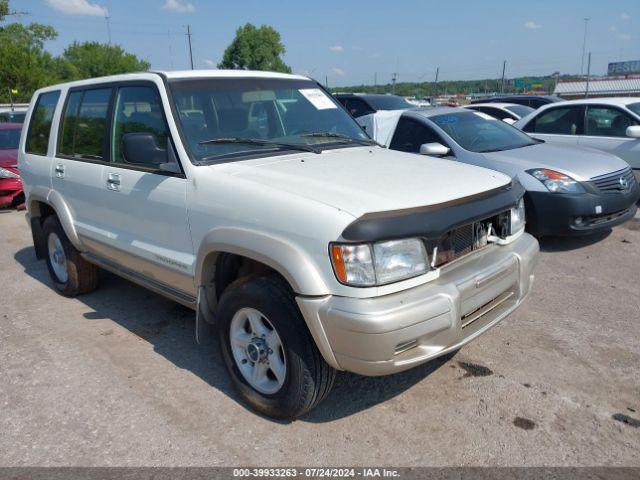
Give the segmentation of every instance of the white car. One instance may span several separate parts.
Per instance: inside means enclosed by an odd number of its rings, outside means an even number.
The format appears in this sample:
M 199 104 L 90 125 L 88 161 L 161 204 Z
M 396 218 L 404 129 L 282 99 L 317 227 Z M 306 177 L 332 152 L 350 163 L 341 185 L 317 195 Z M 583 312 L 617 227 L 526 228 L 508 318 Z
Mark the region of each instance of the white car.
M 45 259 L 55 289 L 70 297 L 96 289 L 100 266 L 196 310 L 196 338 L 209 341 L 216 329 L 225 364 L 241 396 L 257 410 L 278 418 L 294 418 L 310 410 L 329 394 L 336 369 L 377 376 L 404 370 L 459 348 L 492 327 L 520 305 L 530 289 L 539 243 L 524 231 L 523 187 L 497 171 L 440 160 L 425 163 L 422 158 L 380 148 L 318 83 L 305 77 L 264 72 L 200 71 L 126 74 L 53 86 L 35 92 L 18 153 L 37 257 Z
M 528 106 L 510 103 L 497 103 L 480 103 L 465 105 L 463 108 L 481 112 L 510 124 L 514 124 L 517 120 L 534 112 L 534 109 Z
M 514 126 L 534 137 L 552 143 L 595 148 L 615 155 L 626 161 L 633 169 L 636 179 L 640 182 L 640 97 L 622 97 L 618 98 L 600 98 L 577 100 L 555 103 L 544 106 L 516 122 Z

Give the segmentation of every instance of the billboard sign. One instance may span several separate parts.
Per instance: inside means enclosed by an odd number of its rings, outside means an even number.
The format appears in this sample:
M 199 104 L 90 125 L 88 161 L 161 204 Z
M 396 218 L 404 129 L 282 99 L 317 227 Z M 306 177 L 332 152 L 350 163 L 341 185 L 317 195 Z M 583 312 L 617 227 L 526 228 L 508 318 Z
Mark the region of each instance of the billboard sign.
M 615 62 L 608 64 L 608 75 L 611 76 L 622 75 L 635 74 L 640 73 L 640 59 L 635 61 L 631 61 Z

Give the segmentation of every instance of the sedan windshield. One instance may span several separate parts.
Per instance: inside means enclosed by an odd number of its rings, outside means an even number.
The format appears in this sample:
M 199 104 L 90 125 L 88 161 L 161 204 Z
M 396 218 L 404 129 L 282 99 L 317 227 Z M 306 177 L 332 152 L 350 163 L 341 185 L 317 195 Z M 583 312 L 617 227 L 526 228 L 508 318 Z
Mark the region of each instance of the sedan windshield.
M 287 151 L 319 151 L 323 149 L 368 144 L 373 143 L 358 125 L 339 105 L 335 100 L 311 80 L 256 78 L 210 78 L 171 81 L 171 89 L 185 142 L 194 160 L 212 162 L 258 155 L 275 155 Z
M 633 112 L 637 115 L 640 116 L 640 102 L 638 103 L 629 104 L 628 103 L 627 108 Z
M 0 150 L 13 150 L 18 149 L 20 139 L 21 129 L 0 129 Z
M 521 118 L 525 116 L 534 111 L 534 109 L 530 107 L 522 105 L 508 105 L 510 106 L 505 106 L 504 108 L 515 114 L 519 117 Z
M 399 96 L 391 95 L 381 95 L 377 96 L 366 97 L 366 99 L 371 105 L 374 109 L 379 110 L 398 110 L 414 108 L 417 106 L 410 103 L 404 98 Z
M 480 112 L 461 112 L 434 116 L 429 118 L 449 135 L 464 149 L 474 152 L 488 152 L 514 149 L 536 144 L 535 140 L 508 124 Z

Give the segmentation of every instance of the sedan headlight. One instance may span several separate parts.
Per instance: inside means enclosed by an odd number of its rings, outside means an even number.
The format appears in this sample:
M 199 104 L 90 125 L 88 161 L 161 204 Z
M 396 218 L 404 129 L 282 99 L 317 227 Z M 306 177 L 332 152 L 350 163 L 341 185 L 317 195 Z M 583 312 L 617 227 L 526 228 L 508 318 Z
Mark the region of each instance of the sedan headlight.
M 584 187 L 578 182 L 572 178 L 559 172 L 548 169 L 535 169 L 526 171 L 531 175 L 543 183 L 548 190 L 553 193 L 584 193 L 585 191 Z
M 1 167 L 0 168 L 0 178 L 8 179 L 15 178 L 20 178 L 19 175 L 15 173 Z
M 360 287 L 383 285 L 425 274 L 429 269 L 429 264 L 426 250 L 423 241 L 417 238 L 379 242 L 372 244 L 331 244 L 330 249 L 332 265 L 337 279 L 343 284 Z
M 518 203 L 515 207 L 511 208 L 510 215 L 510 234 L 512 235 L 518 232 L 525 227 L 525 211 L 524 196 L 518 202 Z

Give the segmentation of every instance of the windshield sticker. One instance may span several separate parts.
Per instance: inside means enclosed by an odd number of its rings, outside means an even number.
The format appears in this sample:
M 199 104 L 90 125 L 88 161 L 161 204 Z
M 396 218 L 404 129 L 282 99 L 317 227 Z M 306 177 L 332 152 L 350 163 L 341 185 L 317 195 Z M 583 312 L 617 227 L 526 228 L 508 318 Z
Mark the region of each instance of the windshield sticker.
M 472 112 L 476 115 L 486 120 L 496 120 L 496 118 L 492 117 L 489 115 L 482 112 Z
M 315 88 L 309 89 L 299 89 L 299 91 L 315 108 L 319 110 L 332 109 L 336 109 L 337 107 L 326 94 L 323 93 L 322 90 Z

